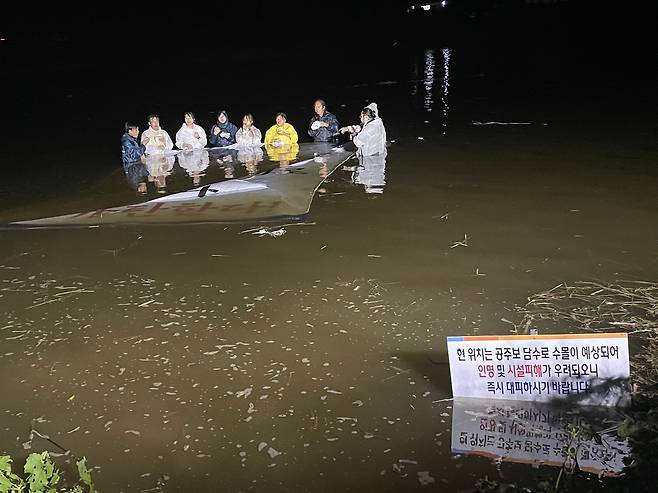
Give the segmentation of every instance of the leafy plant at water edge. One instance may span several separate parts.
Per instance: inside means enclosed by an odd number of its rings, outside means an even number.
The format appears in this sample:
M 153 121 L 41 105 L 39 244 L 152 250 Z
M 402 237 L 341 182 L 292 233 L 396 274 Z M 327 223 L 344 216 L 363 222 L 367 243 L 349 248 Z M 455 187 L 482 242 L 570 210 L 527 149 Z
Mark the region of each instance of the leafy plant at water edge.
M 10 456 L 0 456 L 0 493 L 85 493 L 85 489 L 80 483 L 87 487 L 87 493 L 96 493 L 91 474 L 86 465 L 86 458 L 77 461 L 76 464 L 80 480 L 71 488 L 63 486 L 58 487 L 61 477 L 59 471 L 55 466 L 47 451 L 40 453 L 33 453 L 28 456 L 24 467 L 25 479 L 12 472 L 11 465 L 13 461 Z

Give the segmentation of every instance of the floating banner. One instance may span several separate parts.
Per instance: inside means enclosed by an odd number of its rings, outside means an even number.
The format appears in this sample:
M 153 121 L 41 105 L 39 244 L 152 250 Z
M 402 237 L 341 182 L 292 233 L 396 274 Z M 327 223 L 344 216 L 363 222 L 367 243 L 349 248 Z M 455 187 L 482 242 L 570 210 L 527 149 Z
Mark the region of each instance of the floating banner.
M 243 223 L 280 220 L 279 221 L 301 222 L 310 209 L 311 203 L 316 191 L 331 173 L 353 156 L 353 152 L 329 143 L 303 143 L 299 152 L 300 157 L 310 155 L 314 157 L 288 163 L 276 163 L 276 167 L 242 179 L 229 179 L 166 195 L 144 202 L 50 217 L 13 222 L 3 227 L 37 228 L 71 226 L 82 226 L 93 227 L 123 224 L 226 223 L 236 222 Z M 163 178 L 174 166 L 176 157 L 181 166 L 205 168 L 180 161 L 184 159 L 192 159 L 194 153 L 177 152 L 176 156 L 162 156 L 162 160 L 170 159 L 160 172 L 152 170 L 147 173 L 160 173 Z M 217 148 L 197 153 L 202 158 L 210 153 L 214 158 L 217 154 Z M 146 165 L 137 162 L 138 167 L 146 169 Z M 240 150 L 233 149 L 238 156 Z
M 629 380 L 630 374 L 627 333 L 597 333 L 593 334 L 567 334 L 512 336 L 468 336 L 447 338 L 453 397 L 464 397 L 547 402 L 556 399 L 567 399 L 576 404 L 614 406 L 626 405 L 630 401 Z
M 601 434 L 596 438 L 578 438 L 576 431 L 589 429 L 589 423 L 602 422 L 613 417 L 605 412 L 609 408 L 575 407 L 556 407 L 545 403 L 505 401 L 488 402 L 481 399 L 455 398 L 453 405 L 451 450 L 456 454 L 473 454 L 510 462 L 545 465 L 573 467 L 576 460 L 581 470 L 607 476 L 616 476 L 621 474 L 624 467 L 623 459 L 631 452 L 627 441 L 612 435 Z

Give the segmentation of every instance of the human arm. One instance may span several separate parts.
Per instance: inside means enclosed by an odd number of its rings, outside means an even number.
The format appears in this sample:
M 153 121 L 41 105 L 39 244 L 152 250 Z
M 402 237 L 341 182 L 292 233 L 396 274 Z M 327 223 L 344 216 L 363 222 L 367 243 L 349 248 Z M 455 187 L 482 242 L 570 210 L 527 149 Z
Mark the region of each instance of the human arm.
M 174 144 L 168 133 L 164 130 L 162 130 L 165 136 L 165 149 L 167 150 L 171 150 L 172 148 L 173 150 Z
M 253 138 L 252 145 L 258 145 L 260 146 L 262 142 L 262 136 L 261 131 L 257 128 L 253 126 L 252 125 Z
M 231 123 L 229 123 L 227 129 L 230 135 L 231 136 L 227 139 L 231 142 L 229 143 L 232 144 L 236 142 L 236 135 L 238 130 L 237 126 Z
M 122 157 L 123 165 L 126 166 L 140 159 L 141 156 L 143 156 L 145 147 L 142 145 L 138 144 L 136 140 L 128 139 L 122 139 Z
M 328 117 L 329 117 L 327 122 L 326 123 L 325 121 L 327 130 L 332 136 L 337 134 L 338 132 L 339 124 L 337 119 L 334 114 L 329 114 Z
M 198 135 L 197 139 L 199 143 L 201 148 L 207 147 L 206 146 L 208 142 L 207 139 L 206 134 L 203 128 L 197 125 L 196 128 Z
M 278 140 L 277 126 L 273 124 L 273 126 L 269 128 L 266 132 L 265 137 L 265 144 L 267 145 L 271 145 L 273 141 Z
M 358 134 L 361 130 L 361 126 L 359 125 L 347 125 L 349 126 L 341 127 L 338 131 L 342 134 L 348 132 L 352 134 Z
M 314 126 L 318 126 L 313 124 L 319 119 L 317 117 L 313 117 L 310 121 L 308 130 L 307 132 L 309 136 L 315 138 L 319 132 L 319 128 L 313 128 Z
M 289 139 L 291 144 L 294 144 L 298 142 L 298 136 L 297 132 L 293 126 L 290 124 L 286 124 L 285 128 L 288 134 Z
M 186 142 L 184 129 L 182 128 L 177 131 L 175 138 L 176 138 L 176 146 L 180 149 L 187 149 L 192 148 L 190 144 Z
M 242 127 L 237 131 L 236 136 L 236 143 L 242 146 L 249 145 L 248 138 L 248 136 Z

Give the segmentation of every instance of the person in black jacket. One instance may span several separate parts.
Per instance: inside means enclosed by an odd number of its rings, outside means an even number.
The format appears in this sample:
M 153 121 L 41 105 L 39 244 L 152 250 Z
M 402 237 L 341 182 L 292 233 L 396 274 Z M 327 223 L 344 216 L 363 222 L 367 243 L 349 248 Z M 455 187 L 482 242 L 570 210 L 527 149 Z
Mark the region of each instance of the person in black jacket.
M 122 151 L 122 156 L 123 166 L 125 167 L 139 160 L 145 154 L 145 146 L 140 144 L 137 140 L 139 133 L 139 127 L 135 124 L 130 122 L 126 122 L 124 127 L 125 131 L 121 139 Z
M 311 119 L 309 124 L 308 135 L 312 137 L 315 142 L 330 142 L 338 134 L 339 126 L 337 118 L 331 113 L 326 110 L 326 105 L 325 101 L 321 99 L 317 99 L 314 104 L 314 108 L 316 115 Z
M 219 111 L 217 123 L 211 129 L 208 141 L 213 147 L 225 147 L 236 143 L 236 134 L 238 130 L 237 126 L 230 122 L 226 110 Z

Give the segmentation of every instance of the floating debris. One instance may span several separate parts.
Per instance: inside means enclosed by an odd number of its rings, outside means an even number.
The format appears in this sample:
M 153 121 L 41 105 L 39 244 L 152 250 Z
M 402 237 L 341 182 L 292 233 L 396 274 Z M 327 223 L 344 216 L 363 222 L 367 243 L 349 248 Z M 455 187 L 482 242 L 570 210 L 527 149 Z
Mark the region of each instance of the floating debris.
M 464 238 L 462 241 L 458 241 L 454 242 L 452 246 L 450 247 L 451 249 L 454 248 L 461 246 L 466 247 L 468 246 L 468 238 L 467 234 L 464 234 Z
M 483 122 L 475 121 L 471 123 L 473 124 L 471 125 L 530 125 L 533 123 L 529 122 L 503 122 L 493 121 Z
M 429 472 L 427 471 L 419 471 L 417 472 L 418 480 L 422 486 L 426 486 L 426 485 L 435 483 L 435 478 L 431 476 Z

